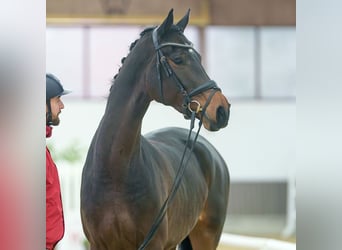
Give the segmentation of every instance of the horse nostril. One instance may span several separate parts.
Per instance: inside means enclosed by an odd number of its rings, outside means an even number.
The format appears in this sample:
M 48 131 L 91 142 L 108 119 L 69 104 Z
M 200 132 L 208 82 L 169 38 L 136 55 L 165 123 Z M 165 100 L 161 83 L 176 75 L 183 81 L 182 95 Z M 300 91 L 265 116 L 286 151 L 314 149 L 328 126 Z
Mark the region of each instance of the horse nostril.
M 227 111 L 225 111 L 224 107 L 220 106 L 217 110 L 216 117 L 217 122 L 217 126 L 221 128 L 227 125 L 229 116 L 229 110 Z

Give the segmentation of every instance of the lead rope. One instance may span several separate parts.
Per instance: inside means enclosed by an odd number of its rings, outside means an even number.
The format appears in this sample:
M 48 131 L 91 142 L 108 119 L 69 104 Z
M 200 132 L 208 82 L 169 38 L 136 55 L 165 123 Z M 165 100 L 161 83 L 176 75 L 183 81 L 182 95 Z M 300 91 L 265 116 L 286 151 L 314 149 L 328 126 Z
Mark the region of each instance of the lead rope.
M 188 145 L 189 145 L 192 131 L 194 127 L 195 118 L 196 112 L 194 111 L 191 112 L 191 119 L 190 128 L 186 143 L 177 173 L 169 194 L 153 223 L 149 232 L 145 238 L 143 242 L 137 250 L 144 250 L 150 242 L 155 234 L 158 228 L 166 213 L 169 204 L 173 199 L 179 187 L 181 181 L 184 174 L 184 171 L 190 159 L 202 125 L 202 120 L 205 113 L 206 109 L 210 102 L 214 94 L 218 90 L 213 89 L 202 110 L 201 117 L 199 121 L 198 128 L 197 132 L 191 146 L 190 152 L 185 164 L 183 164 Z

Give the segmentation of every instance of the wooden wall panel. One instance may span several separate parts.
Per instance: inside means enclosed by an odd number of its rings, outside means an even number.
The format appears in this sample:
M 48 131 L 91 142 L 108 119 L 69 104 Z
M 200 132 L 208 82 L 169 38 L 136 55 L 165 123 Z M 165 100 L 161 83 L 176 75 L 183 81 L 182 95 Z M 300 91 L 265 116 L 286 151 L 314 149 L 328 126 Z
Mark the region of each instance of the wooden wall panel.
M 210 23 L 214 25 L 296 25 L 296 0 L 210 0 Z
M 86 22 L 95 23 L 116 23 L 139 24 L 151 24 L 155 23 L 159 24 L 166 16 L 172 7 L 174 10 L 175 21 L 184 16 L 189 8 L 191 9 L 191 23 L 200 25 L 209 23 L 208 14 L 208 0 L 175 0 L 171 1 L 153 0 L 71 0 L 47 0 L 46 10 L 47 10 L 47 23 L 60 22 L 78 22 L 82 23 Z
M 195 25 L 291 25 L 295 25 L 296 21 L 296 0 L 174 0 L 170 1 L 164 0 L 65 0 L 46 0 L 47 19 L 47 23 L 66 23 L 70 24 L 81 23 L 98 24 L 96 23 L 107 24 L 117 23 L 124 24 L 159 24 L 165 17 L 170 9 L 174 8 L 175 21 L 184 15 L 190 7 L 191 13 L 190 24 Z

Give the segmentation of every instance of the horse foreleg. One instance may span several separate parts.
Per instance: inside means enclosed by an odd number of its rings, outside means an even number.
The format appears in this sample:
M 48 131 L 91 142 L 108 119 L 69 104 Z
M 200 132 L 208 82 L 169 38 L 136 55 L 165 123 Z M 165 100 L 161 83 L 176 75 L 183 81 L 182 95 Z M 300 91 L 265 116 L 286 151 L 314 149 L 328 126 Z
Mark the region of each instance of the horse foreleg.
M 196 226 L 192 231 L 189 236 L 191 243 L 192 248 L 188 248 L 190 249 L 201 250 L 216 250 L 218 245 L 221 234 L 221 230 L 215 230 L 208 228 L 208 226 L 204 223 L 199 222 Z

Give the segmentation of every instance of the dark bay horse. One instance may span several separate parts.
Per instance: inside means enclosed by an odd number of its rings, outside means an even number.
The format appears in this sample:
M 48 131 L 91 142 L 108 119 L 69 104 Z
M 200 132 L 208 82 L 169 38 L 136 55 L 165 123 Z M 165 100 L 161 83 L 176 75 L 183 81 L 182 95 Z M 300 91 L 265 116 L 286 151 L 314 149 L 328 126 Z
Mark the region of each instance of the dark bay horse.
M 173 107 L 187 118 L 193 115 L 202 120 L 204 127 L 210 131 L 216 131 L 226 126 L 228 122 L 230 105 L 214 81 L 210 80 L 201 63 L 201 57 L 194 49 L 191 43 L 183 34 L 189 19 L 189 11 L 177 24 L 173 24 L 173 9 L 159 27 L 144 29 L 139 38 L 132 44 L 130 50 L 112 84 L 104 114 L 91 143 L 83 170 L 81 190 L 81 215 L 84 232 L 90 244 L 90 250 L 137 250 L 141 246 L 164 202 L 168 196 L 180 164 L 182 154 L 186 147 L 189 130 L 180 128 L 166 128 L 141 136 L 142 121 L 151 101 L 156 101 Z M 199 136 L 187 163 L 180 185 L 161 222 L 146 249 L 160 250 L 183 249 L 210 250 L 216 249 L 221 235 L 227 210 L 229 189 L 229 178 L 228 169 L 223 159 L 214 147 L 203 137 Z

